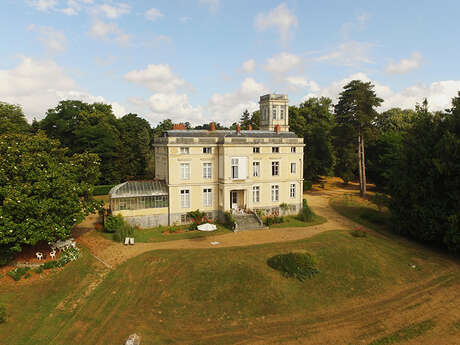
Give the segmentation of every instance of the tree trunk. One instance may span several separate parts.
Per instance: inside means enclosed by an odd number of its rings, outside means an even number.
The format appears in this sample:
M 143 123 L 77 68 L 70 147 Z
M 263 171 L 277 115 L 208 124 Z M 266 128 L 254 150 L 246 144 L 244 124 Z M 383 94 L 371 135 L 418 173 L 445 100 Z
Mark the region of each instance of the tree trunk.
M 367 185 L 366 176 L 365 158 L 364 143 L 364 139 L 365 138 L 361 137 L 361 146 L 362 164 L 361 162 L 362 168 L 362 181 L 363 185 L 361 195 L 363 198 L 366 194 L 366 183 Z
M 361 138 L 361 134 L 358 134 L 358 147 L 359 165 L 359 170 L 360 188 L 360 194 L 362 197 L 363 193 L 363 186 L 362 161 L 362 156 L 361 149 L 362 151 Z

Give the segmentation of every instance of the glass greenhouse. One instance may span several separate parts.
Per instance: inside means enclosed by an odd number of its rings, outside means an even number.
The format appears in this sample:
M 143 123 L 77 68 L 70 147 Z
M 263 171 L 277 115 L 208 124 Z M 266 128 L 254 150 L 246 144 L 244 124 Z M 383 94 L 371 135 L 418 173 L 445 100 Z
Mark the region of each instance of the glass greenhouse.
M 134 210 L 152 208 L 157 208 L 168 207 L 168 187 L 164 181 L 150 180 L 145 181 L 127 181 L 112 188 L 109 193 L 111 211 L 128 210 Z

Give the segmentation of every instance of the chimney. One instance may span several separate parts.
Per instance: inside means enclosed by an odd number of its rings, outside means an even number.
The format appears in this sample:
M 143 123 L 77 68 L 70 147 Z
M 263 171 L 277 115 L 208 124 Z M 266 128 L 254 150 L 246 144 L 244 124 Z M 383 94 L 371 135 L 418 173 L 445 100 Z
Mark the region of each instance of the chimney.
M 254 130 L 253 129 L 251 124 L 250 123 L 248 127 L 249 131 L 250 131 Z
M 216 131 L 216 127 L 214 122 L 211 122 L 209 131 Z
M 241 133 L 241 128 L 239 123 L 238 122 L 236 129 L 236 133 L 239 134 Z
M 280 134 L 280 125 L 278 124 L 274 126 L 276 127 L 274 128 L 276 133 L 279 134 Z
M 173 124 L 173 130 L 186 130 L 186 127 L 184 123 L 181 123 L 177 124 Z

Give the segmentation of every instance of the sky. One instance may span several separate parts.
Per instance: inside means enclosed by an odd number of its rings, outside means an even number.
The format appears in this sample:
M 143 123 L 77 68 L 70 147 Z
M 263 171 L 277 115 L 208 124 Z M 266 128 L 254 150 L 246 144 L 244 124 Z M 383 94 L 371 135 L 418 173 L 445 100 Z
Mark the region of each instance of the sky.
M 142 1 L 95 0 L 1 0 L 0 29 L 2 40 L 0 47 L 0 101 L 22 105 L 28 120 L 41 119 L 62 100 L 71 99 L 110 103 L 116 116 L 120 117 L 127 113 L 137 113 L 154 125 L 168 117 L 175 122 L 187 121 L 198 124 L 214 121 L 227 125 L 237 121 L 244 110 L 257 111 L 259 96 L 269 93 L 289 94 L 290 105 L 296 105 L 310 97 L 327 96 L 336 101 L 344 85 L 354 79 L 373 82 L 378 96 L 384 99 L 380 111 L 394 107 L 412 108 L 426 97 L 431 110 L 444 110 L 460 89 L 460 27 L 458 23 L 460 1 L 392 0 L 361 1 L 325 0 L 320 1 L 298 0 L 275 1 L 267 0 L 172 0 Z

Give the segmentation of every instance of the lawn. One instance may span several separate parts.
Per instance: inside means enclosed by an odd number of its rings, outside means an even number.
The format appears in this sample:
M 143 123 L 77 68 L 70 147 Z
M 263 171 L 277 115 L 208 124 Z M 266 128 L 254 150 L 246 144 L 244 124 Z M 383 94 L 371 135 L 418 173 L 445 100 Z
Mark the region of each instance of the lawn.
M 388 209 L 379 210 L 376 205 L 357 196 L 347 195 L 349 196 L 342 196 L 331 199 L 330 204 L 333 209 L 342 215 L 356 222 L 376 231 L 386 231 L 389 229 L 390 221 L 390 214 Z
M 305 227 L 317 225 L 327 222 L 327 219 L 323 217 L 316 215 L 314 215 L 312 220 L 308 222 L 305 222 L 301 220 L 296 216 L 284 216 L 285 221 L 282 223 L 274 224 L 270 226 L 271 229 L 276 228 L 282 228 L 301 227 Z
M 135 229 L 134 234 L 135 242 L 161 242 L 184 239 L 192 239 L 224 234 L 234 232 L 220 224 L 216 224 L 217 230 L 208 232 L 195 230 L 188 230 L 188 225 L 179 226 L 171 227 L 162 226 L 153 228 L 145 229 Z M 103 236 L 109 239 L 113 240 L 113 234 L 111 233 L 100 232 Z
M 0 287 L 0 304 L 5 304 L 10 320 L 0 326 L 0 344 L 40 345 L 45 344 L 87 345 L 122 344 L 130 333 L 141 334 L 143 344 L 247 344 L 280 343 L 313 337 L 329 337 L 340 331 L 338 342 L 318 341 L 317 344 L 331 343 L 348 344 L 359 338 L 365 345 L 388 337 L 404 340 L 406 333 L 400 330 L 422 320 L 400 321 L 399 316 L 418 312 L 420 307 L 408 309 L 408 304 L 420 302 L 417 298 L 427 298 L 418 289 L 430 285 L 430 296 L 442 288 L 442 295 L 454 304 L 459 302 L 460 275 L 458 266 L 439 254 L 410 243 L 397 243 L 381 236 L 369 234 L 366 238 L 355 238 L 347 231 L 331 231 L 300 241 L 243 247 L 188 250 L 173 250 L 153 251 L 131 259 L 104 276 L 98 263 L 85 252 L 82 258 L 51 277 L 21 286 L 14 283 Z M 319 273 L 304 282 L 294 279 L 285 278 L 267 265 L 267 259 L 275 255 L 289 252 L 308 252 L 316 257 Z M 353 319 L 355 333 L 342 333 Z M 396 297 L 378 304 L 378 300 L 399 291 Z M 426 331 L 427 335 L 436 332 L 438 321 Z M 395 300 L 399 299 L 398 315 L 388 314 L 395 313 Z M 437 311 L 441 318 L 449 309 L 443 308 Z M 408 266 L 410 262 L 417 262 L 417 270 Z M 385 327 L 375 321 L 377 316 L 385 323 Z M 379 314 L 370 316 L 376 309 L 377 302 Z M 410 293 L 406 296 L 403 292 L 406 287 Z M 393 316 L 397 325 L 390 325 Z M 420 332 L 411 331 L 411 338 Z M 327 332 L 328 324 L 333 332 Z

